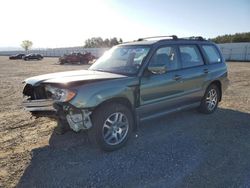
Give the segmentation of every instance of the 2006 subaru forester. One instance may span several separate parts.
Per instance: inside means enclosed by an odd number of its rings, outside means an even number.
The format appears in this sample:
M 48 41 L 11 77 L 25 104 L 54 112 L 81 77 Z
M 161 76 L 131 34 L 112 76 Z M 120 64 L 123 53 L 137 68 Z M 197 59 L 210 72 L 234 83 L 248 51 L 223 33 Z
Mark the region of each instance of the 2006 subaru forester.
M 84 70 L 65 72 L 43 75 L 30 78 L 25 80 L 26 84 L 23 91 L 25 97 L 23 104 L 26 109 L 36 116 L 56 116 L 60 130 L 64 130 L 70 128 L 77 132 L 82 129 L 88 130 L 90 140 L 104 150 L 111 151 L 120 148 L 125 144 L 132 132 L 137 127 L 139 122 L 145 120 L 168 114 L 168 113 L 194 107 L 198 108 L 201 112 L 209 114 L 215 111 L 224 91 L 228 85 L 227 72 L 227 67 L 220 51 L 215 44 L 200 37 L 180 38 L 171 35 L 170 38 L 162 38 L 151 37 L 155 39 L 150 41 L 148 37 L 137 41 L 122 44 L 114 47 L 108 51 L 91 66 L 88 70 Z

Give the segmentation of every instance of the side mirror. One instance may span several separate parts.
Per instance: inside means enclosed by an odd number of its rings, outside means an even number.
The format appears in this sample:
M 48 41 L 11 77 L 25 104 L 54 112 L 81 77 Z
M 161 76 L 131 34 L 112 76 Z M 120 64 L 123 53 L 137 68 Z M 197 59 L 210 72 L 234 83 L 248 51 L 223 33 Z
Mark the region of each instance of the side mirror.
M 152 64 L 154 65 L 149 65 L 148 68 L 149 71 L 154 74 L 163 74 L 167 72 L 167 68 L 165 64 Z

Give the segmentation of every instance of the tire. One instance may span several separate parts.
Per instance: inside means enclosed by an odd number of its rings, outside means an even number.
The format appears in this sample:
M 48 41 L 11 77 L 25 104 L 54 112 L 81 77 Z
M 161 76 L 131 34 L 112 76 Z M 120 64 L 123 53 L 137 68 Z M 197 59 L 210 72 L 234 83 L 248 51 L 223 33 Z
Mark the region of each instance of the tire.
M 107 103 L 97 109 L 93 112 L 92 119 L 93 125 L 88 132 L 89 139 L 93 145 L 97 146 L 101 149 L 105 151 L 113 151 L 119 149 L 125 145 L 129 138 L 133 129 L 133 125 L 134 123 L 132 114 L 130 109 L 123 105 L 118 103 Z
M 209 114 L 213 113 L 217 108 L 218 106 L 219 101 L 221 94 L 218 88 L 215 84 L 213 84 L 208 87 L 202 100 L 200 106 L 198 110 L 202 113 Z

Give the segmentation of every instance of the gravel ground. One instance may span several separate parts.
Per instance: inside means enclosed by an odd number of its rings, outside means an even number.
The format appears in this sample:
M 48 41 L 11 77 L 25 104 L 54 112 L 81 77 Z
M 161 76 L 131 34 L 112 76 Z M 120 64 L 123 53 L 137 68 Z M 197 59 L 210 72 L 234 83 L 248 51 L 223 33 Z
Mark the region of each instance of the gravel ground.
M 60 137 L 53 132 L 56 123 L 46 118 L 33 119 L 27 112 L 23 111 L 20 105 L 22 98 L 21 92 L 23 87 L 21 81 L 28 77 L 45 73 L 86 68 L 86 66 L 56 65 L 57 58 L 46 58 L 42 61 L 10 61 L 5 57 L 0 57 L 0 163 L 0 187 L 112 187 L 250 187 L 250 67 L 250 63 L 228 63 L 229 71 L 229 76 L 231 83 L 223 98 L 218 110 L 213 115 L 205 115 L 198 113 L 194 110 L 175 113 L 163 118 L 157 119 L 142 123 L 138 132 L 138 137 L 131 138 L 126 147 L 111 153 L 102 152 L 90 145 L 85 132 L 78 133 L 68 132 Z

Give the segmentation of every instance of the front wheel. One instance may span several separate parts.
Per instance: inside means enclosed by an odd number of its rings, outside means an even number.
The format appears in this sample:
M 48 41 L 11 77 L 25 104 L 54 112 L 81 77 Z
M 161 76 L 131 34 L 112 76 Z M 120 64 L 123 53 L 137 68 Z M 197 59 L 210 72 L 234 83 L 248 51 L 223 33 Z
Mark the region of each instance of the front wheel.
M 217 86 L 214 84 L 213 84 L 208 87 L 202 100 L 199 109 L 199 111 L 203 113 L 209 114 L 214 112 L 217 108 L 219 101 L 220 95 L 221 95 L 219 90 Z
M 118 149 L 124 146 L 126 143 L 131 133 L 133 125 L 133 117 L 130 109 L 123 105 L 118 103 L 110 103 L 102 106 L 95 111 L 92 117 L 93 121 L 93 126 L 88 132 L 89 138 L 92 143 L 98 146 L 102 149 L 106 151 L 113 151 Z

